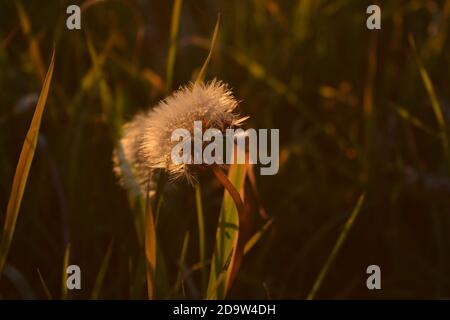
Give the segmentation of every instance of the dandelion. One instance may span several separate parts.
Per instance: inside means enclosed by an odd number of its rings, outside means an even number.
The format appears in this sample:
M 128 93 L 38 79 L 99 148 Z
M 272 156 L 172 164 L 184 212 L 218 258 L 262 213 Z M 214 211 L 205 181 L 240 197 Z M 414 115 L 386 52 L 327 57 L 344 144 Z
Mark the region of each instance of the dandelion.
M 239 116 L 235 111 L 238 103 L 227 85 L 220 81 L 214 80 L 208 83 L 193 83 L 181 88 L 168 97 L 159 102 L 157 106 L 146 112 L 137 115 L 123 127 L 123 136 L 114 153 L 114 170 L 125 187 L 132 190 L 145 190 L 150 179 L 150 189 L 153 183 L 151 179 L 153 171 L 158 168 L 163 169 L 169 174 L 169 179 L 173 180 L 184 176 L 188 181 L 192 182 L 196 165 L 190 164 L 176 164 L 171 161 L 171 150 L 178 143 L 171 140 L 172 133 L 175 129 L 184 128 L 192 134 L 194 130 L 194 121 L 201 121 L 204 129 L 215 128 L 224 133 L 226 129 L 241 125 L 248 118 Z

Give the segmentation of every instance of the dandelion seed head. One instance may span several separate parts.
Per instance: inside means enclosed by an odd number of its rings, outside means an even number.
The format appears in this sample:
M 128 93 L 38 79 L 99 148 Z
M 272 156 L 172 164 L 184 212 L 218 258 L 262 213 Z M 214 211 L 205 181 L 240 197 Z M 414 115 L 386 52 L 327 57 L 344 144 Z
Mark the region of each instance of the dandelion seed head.
M 238 104 L 228 86 L 220 81 L 214 80 L 208 83 L 193 83 L 181 88 L 157 104 L 153 109 L 137 115 L 123 127 L 123 135 L 118 146 L 114 152 L 114 170 L 120 178 L 123 185 L 128 188 L 134 190 L 140 189 L 145 190 L 153 171 L 158 168 L 164 169 L 169 174 L 169 178 L 173 180 L 185 176 L 191 183 L 193 178 L 194 165 L 184 164 L 174 164 L 171 159 L 171 152 L 177 141 L 171 141 L 172 132 L 176 129 L 182 128 L 187 130 L 194 136 L 194 121 L 201 121 L 203 129 L 215 128 L 224 132 L 228 128 L 238 126 L 246 119 L 240 117 L 235 111 Z

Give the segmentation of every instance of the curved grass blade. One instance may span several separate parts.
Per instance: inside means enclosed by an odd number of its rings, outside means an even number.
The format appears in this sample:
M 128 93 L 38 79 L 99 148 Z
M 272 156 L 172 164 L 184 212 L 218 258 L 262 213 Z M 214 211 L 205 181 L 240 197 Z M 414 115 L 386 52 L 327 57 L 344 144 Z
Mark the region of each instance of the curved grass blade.
M 35 111 L 33 116 L 32 121 L 26 136 L 15 172 L 11 192 L 8 203 L 4 228 L 0 249 L 0 278 L 2 273 L 6 260 L 14 232 L 16 223 L 20 208 L 23 195 L 34 154 L 37 143 L 40 126 L 42 117 L 46 103 L 54 68 L 55 50 L 53 49 L 51 61 L 43 85 Z
M 346 222 L 343 229 L 340 234 L 330 254 L 320 272 L 312 288 L 307 297 L 307 300 L 313 300 L 319 290 L 322 283 L 328 272 L 330 267 L 338 254 L 347 236 L 347 235 L 359 213 L 365 197 L 363 193 L 359 198 L 356 205 L 347 221 Z
M 224 194 L 218 226 L 216 232 L 216 242 L 211 264 L 210 275 L 207 292 L 207 299 L 224 299 L 228 290 L 232 278 L 233 266 L 238 245 L 239 227 L 239 214 L 235 202 L 227 189 Z M 234 187 L 240 194 L 241 199 L 244 194 L 244 185 L 247 165 L 239 165 L 235 164 L 230 166 L 228 174 L 228 179 Z
M 196 82 L 200 82 L 204 81 L 204 80 L 209 63 L 212 56 L 212 54 L 216 44 L 219 31 L 220 21 L 220 13 L 217 18 L 216 24 L 214 30 L 212 37 L 210 48 L 208 55 L 201 68 L 197 76 L 196 81 Z

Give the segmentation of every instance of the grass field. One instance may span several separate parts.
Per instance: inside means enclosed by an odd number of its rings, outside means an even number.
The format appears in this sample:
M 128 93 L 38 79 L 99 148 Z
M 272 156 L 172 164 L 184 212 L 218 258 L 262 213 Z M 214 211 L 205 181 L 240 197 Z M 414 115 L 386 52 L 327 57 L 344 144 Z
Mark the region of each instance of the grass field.
M 366 9 L 373 1 L 339 0 L 162 1 L 146 0 L 65 1 L 1 0 L 0 9 L 0 232 L 2 243 L 0 250 L 0 298 L 136 299 L 157 298 L 346 299 L 450 298 L 450 160 L 448 123 L 450 119 L 450 0 L 377 1 L 382 10 L 382 30 L 366 29 Z M 257 187 L 260 202 L 253 207 L 252 231 L 234 282 L 228 287 L 217 271 L 229 255 L 218 247 L 221 229 L 218 216 L 238 219 L 233 200 L 211 170 L 201 173 L 196 188 L 184 181 L 170 184 L 161 174 L 155 199 L 136 198 L 120 186 L 113 170 L 112 154 L 122 133 L 121 126 L 140 111 L 151 107 L 178 87 L 198 78 L 203 65 L 206 80 L 217 78 L 229 84 L 238 100 L 248 128 L 278 128 L 280 132 L 280 170 L 275 176 L 261 176 L 256 169 L 253 184 L 244 168 L 236 166 L 227 174 L 239 192 L 242 182 Z M 81 30 L 66 29 L 66 7 L 72 3 L 82 6 Z M 82 290 L 66 290 L 66 265 L 80 265 Z M 368 290 L 366 268 L 373 263 L 381 268 L 382 290 Z M 241 231 L 232 230 L 231 240 Z

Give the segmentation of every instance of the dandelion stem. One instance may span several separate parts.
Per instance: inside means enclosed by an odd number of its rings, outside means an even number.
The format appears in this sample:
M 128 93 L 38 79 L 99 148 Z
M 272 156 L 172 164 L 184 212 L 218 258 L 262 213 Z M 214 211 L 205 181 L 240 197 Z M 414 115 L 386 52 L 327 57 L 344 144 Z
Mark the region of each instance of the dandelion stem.
M 214 164 L 215 165 L 211 165 L 212 170 L 214 174 L 219 181 L 229 193 L 233 200 L 235 204 L 240 217 L 244 216 L 244 204 L 241 198 L 239 193 L 223 172 L 218 166 Z
M 214 164 L 210 166 L 212 170 L 216 177 L 228 192 L 233 200 L 237 210 L 238 214 L 239 227 L 237 243 L 235 248 L 233 261 L 229 279 L 227 286 L 231 285 L 236 277 L 241 264 L 244 252 L 245 244 L 245 240 L 241 231 L 243 227 L 245 218 L 245 207 L 240 195 L 238 191 L 231 182 L 218 165 Z

